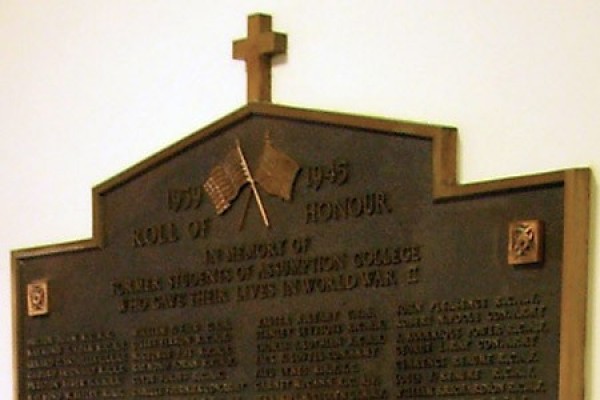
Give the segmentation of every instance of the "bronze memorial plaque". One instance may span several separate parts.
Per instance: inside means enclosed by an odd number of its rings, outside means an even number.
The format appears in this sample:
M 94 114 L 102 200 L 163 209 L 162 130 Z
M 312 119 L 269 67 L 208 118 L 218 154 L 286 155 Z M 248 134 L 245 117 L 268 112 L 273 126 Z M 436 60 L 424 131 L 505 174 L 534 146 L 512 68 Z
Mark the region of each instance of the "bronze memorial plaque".
M 94 188 L 93 239 L 13 252 L 15 334 L 16 398 L 32 400 L 69 399 L 185 399 L 336 400 L 351 399 L 582 400 L 587 253 L 589 170 L 575 169 L 468 185 L 456 183 L 456 132 L 454 128 L 286 107 L 270 104 L 270 55 L 285 50 L 285 40 L 258 23 L 256 44 L 236 42 L 234 54 L 247 61 L 250 81 L 262 74 L 266 82 L 249 91 L 249 104 Z M 264 15 L 250 18 L 252 37 L 252 23 L 270 21 Z M 248 48 L 259 53 L 253 66 Z

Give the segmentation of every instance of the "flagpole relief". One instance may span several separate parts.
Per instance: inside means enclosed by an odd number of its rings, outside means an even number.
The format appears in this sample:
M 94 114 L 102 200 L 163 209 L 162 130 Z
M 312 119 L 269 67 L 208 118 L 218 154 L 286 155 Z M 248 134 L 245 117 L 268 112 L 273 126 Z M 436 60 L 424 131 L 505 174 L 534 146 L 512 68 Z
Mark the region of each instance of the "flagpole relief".
M 242 150 L 239 139 L 236 140 L 236 145 L 241 161 L 242 168 L 247 179 L 251 186 L 253 193 L 261 214 L 264 223 L 267 228 L 269 228 L 269 222 L 268 217 L 261 198 L 256 187 L 255 181 L 248 166 L 247 162 Z

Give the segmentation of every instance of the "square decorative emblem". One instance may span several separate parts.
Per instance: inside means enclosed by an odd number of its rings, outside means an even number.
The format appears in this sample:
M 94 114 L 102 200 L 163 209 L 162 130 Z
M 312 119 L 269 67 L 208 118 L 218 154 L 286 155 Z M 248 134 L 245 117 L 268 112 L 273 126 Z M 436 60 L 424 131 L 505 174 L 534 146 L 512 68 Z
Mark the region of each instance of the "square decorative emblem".
M 28 316 L 32 317 L 37 316 L 45 315 L 49 313 L 48 300 L 48 285 L 46 281 L 36 281 L 38 282 L 33 282 L 27 285 L 27 298 Z
M 510 223 L 509 228 L 508 263 L 512 265 L 517 265 L 539 263 L 543 262 L 543 223 L 539 220 L 525 220 Z

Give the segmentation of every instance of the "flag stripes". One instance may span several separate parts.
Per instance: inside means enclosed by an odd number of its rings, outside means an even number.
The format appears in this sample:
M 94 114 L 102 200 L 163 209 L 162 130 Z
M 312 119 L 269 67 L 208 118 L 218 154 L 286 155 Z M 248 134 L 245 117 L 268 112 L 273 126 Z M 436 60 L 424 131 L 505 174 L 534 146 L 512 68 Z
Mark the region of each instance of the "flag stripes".
M 231 206 L 231 202 L 236 198 L 240 190 L 245 184 L 249 182 L 248 177 L 243 168 L 240 154 L 237 149 L 233 149 L 227 155 L 224 160 L 213 168 L 210 173 L 209 177 L 204 184 L 204 187 L 215 207 L 217 214 L 222 214 Z

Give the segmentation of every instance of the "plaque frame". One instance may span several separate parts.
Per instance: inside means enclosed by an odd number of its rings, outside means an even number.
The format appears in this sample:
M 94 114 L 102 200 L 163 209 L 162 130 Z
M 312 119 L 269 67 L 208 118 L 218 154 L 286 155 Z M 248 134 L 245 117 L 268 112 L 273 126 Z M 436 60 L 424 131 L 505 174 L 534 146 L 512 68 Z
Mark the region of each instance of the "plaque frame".
M 589 227 L 590 170 L 585 167 L 475 183 L 460 184 L 457 179 L 457 129 L 450 127 L 306 109 L 257 102 L 248 104 L 106 181 L 93 188 L 93 233 L 90 239 L 16 250 L 12 252 L 13 319 L 14 342 L 15 398 L 19 398 L 18 367 L 20 362 L 18 348 L 22 335 L 20 312 L 27 309 L 26 295 L 19 290 L 18 269 L 25 260 L 50 255 L 84 251 L 104 248 L 105 230 L 103 218 L 104 196 L 149 170 L 168 161 L 188 148 L 252 116 L 263 116 L 353 128 L 360 128 L 387 133 L 411 136 L 432 142 L 433 196 L 435 203 L 518 189 L 542 187 L 550 185 L 564 185 L 564 219 L 560 333 L 559 400 L 584 400 L 585 331 Z
M 48 318 L 52 313 L 52 282 L 42 279 L 31 282 L 20 282 L 19 268 L 28 260 L 51 255 L 76 253 L 105 248 L 107 232 L 105 224 L 105 198 L 111 192 L 153 169 L 168 162 L 190 148 L 254 116 L 284 120 L 322 124 L 328 126 L 361 129 L 393 135 L 417 138 L 431 142 L 432 196 L 434 204 L 520 190 L 559 186 L 563 187 L 564 219 L 561 268 L 558 386 L 558 400 L 584 400 L 586 304 L 590 208 L 590 193 L 591 171 L 586 168 L 577 168 L 461 185 L 457 177 L 457 129 L 452 127 L 299 108 L 271 104 L 271 57 L 285 52 L 287 44 L 286 36 L 272 31 L 271 17 L 258 14 L 248 17 L 248 39 L 235 41 L 232 49 L 234 58 L 246 61 L 248 73 L 248 104 L 179 141 L 93 188 L 92 195 L 92 238 L 58 244 L 14 250 L 11 255 L 13 305 L 13 349 L 15 398 L 20 398 L 20 348 L 23 344 L 23 321 L 27 318 Z M 506 268 L 516 268 L 520 262 L 510 263 L 510 247 Z M 36 290 L 37 298 L 28 293 L 27 284 Z M 36 303 L 33 312 L 30 307 L 32 302 Z M 526 263 L 537 261 L 527 258 Z

